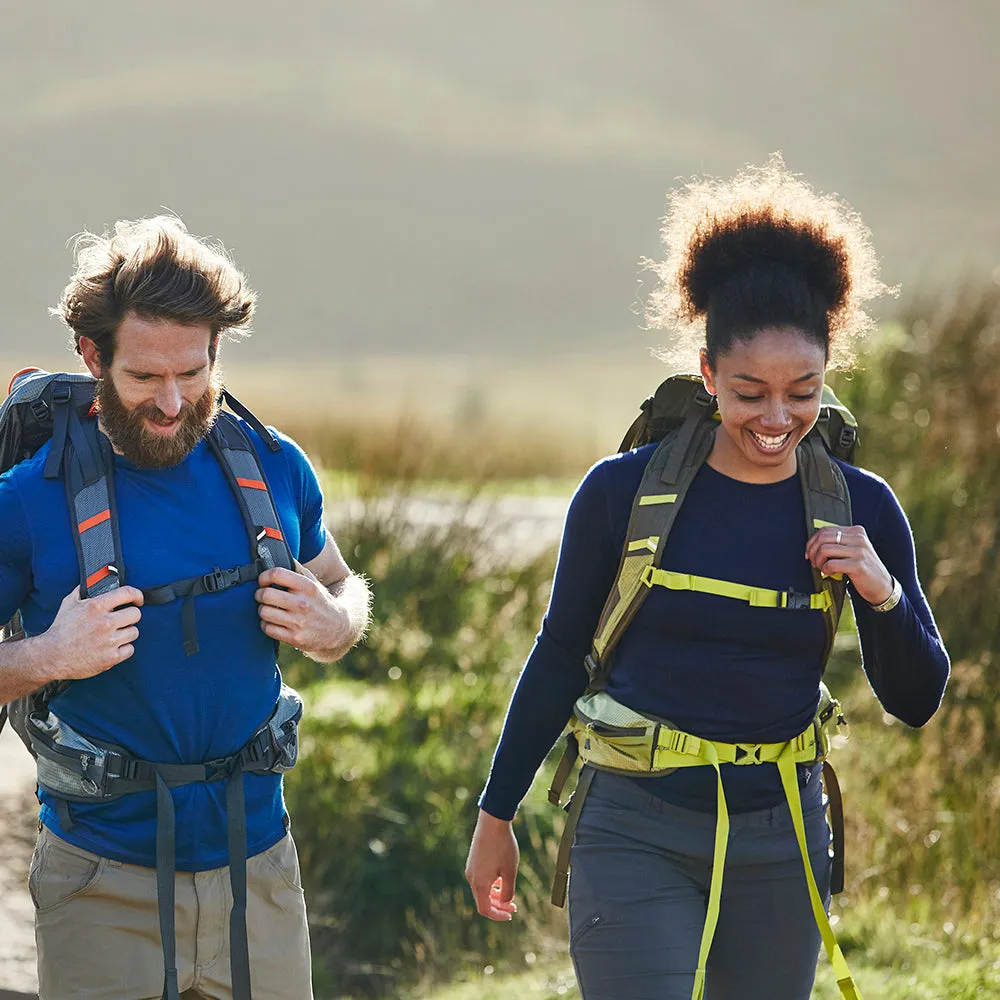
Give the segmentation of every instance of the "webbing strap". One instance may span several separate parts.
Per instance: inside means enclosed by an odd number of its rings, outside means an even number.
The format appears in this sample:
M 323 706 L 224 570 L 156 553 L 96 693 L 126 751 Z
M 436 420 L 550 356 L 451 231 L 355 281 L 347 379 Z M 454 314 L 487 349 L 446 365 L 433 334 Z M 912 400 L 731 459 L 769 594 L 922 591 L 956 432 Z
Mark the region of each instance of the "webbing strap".
M 676 591 L 692 591 L 746 601 L 750 606 L 794 610 L 826 610 L 833 604 L 829 592 L 804 594 L 793 591 L 778 591 L 688 574 L 659 569 L 649 564 L 643 571 L 642 581 L 647 587 L 660 586 Z
M 577 740 L 573 731 L 566 734 L 566 744 L 563 755 L 554 773 L 548 792 L 548 798 L 551 805 L 559 806 L 562 791 L 577 760 L 579 755 Z
M 561 908 L 565 905 L 570 864 L 570 856 L 576 829 L 585 799 L 596 770 L 585 765 L 581 770 L 576 788 L 567 806 L 567 818 L 557 855 L 551 900 L 554 905 Z
M 245 803 L 243 773 L 241 764 L 237 760 L 233 773 L 228 780 L 226 790 L 227 823 L 230 878 L 233 902 L 230 918 L 230 936 L 232 995 L 235 1000 L 250 1000 L 251 992 L 248 935 L 246 921 L 247 897 L 247 857 Z
M 822 779 L 827 796 L 832 839 L 833 855 L 831 873 L 831 895 L 837 895 L 843 892 L 845 875 L 844 841 L 845 837 L 843 798 L 835 771 L 829 761 L 823 761 Z
M 159 925 L 164 963 L 164 981 L 162 1000 L 179 1000 L 179 990 L 176 957 L 175 904 L 175 813 L 173 801 L 169 788 L 163 778 L 157 773 L 156 779 L 157 828 L 156 833 L 156 876 Z
M 805 835 L 803 814 L 795 764 L 791 757 L 782 758 L 776 762 L 789 807 L 796 837 L 803 861 L 809 894 L 815 920 L 842 996 L 847 1000 L 862 1000 L 833 931 L 816 884 L 809 857 Z
M 714 745 L 704 740 L 703 755 L 713 767 L 717 775 L 717 817 L 712 870 L 707 907 L 692 995 L 692 1000 L 702 1000 L 705 984 L 707 962 L 719 917 L 721 905 L 721 894 L 730 825 L 719 760 Z
M 54 390 L 52 395 L 53 407 L 53 429 L 50 448 L 43 471 L 43 478 L 54 479 L 59 477 L 62 466 L 62 461 L 68 434 L 70 393 Z
M 249 952 L 246 921 L 247 899 L 247 858 L 245 800 L 242 762 L 238 756 L 232 763 L 232 772 L 227 780 L 226 797 L 230 882 L 234 903 L 230 915 L 230 945 L 233 1000 L 251 1000 Z M 175 866 L 176 832 L 175 810 L 168 781 L 157 769 L 155 776 L 157 812 L 156 847 L 156 876 L 159 925 L 164 964 L 164 984 L 161 1000 L 180 1000 L 176 954 L 175 904 Z

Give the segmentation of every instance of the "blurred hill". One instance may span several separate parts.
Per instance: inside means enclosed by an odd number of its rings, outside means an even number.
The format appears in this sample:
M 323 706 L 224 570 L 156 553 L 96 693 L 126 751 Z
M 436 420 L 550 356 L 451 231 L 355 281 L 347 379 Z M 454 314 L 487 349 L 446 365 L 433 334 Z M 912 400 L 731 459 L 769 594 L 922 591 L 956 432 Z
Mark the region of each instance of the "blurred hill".
M 656 253 L 664 193 L 677 176 L 703 171 L 724 175 L 777 149 L 818 188 L 842 193 L 873 228 L 889 283 L 940 284 L 959 274 L 988 275 L 1000 262 L 1000 131 L 996 126 L 1000 73 L 993 48 L 1000 33 L 1000 6 L 969 0 L 949 5 L 845 0 L 834 8 L 768 0 L 755 4 L 511 0 L 503 5 L 469 0 L 369 0 L 353 3 L 176 0 L 168 5 L 50 2 L 5 5 L 0 33 L 1 270 L 5 288 L 0 354 L 48 348 L 62 336 L 44 310 L 57 300 L 71 265 L 66 240 L 75 232 L 170 208 L 195 232 L 223 239 L 262 295 L 256 336 L 238 351 L 247 360 L 343 357 L 352 354 L 553 352 L 619 346 L 636 354 L 656 337 L 637 329 L 637 258 Z

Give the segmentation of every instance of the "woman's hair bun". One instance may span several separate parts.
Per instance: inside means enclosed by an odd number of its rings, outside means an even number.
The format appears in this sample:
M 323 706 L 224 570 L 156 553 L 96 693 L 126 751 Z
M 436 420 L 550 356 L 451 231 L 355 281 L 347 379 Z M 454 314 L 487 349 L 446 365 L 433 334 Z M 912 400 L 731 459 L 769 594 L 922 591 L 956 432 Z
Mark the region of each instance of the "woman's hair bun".
M 831 366 L 836 367 L 852 360 L 854 342 L 875 325 L 863 306 L 874 297 L 896 293 L 879 279 L 879 268 L 870 233 L 856 212 L 835 195 L 821 195 L 787 169 L 781 156 L 775 152 L 763 166 L 748 166 L 731 179 L 698 178 L 683 185 L 668 195 L 668 209 L 660 231 L 665 254 L 663 261 L 642 261 L 660 280 L 643 307 L 647 327 L 671 330 L 674 342 L 661 352 L 664 359 L 690 369 L 705 341 L 705 321 L 716 292 L 742 275 L 749 278 L 765 272 L 791 274 L 826 311 Z
M 696 233 L 689 246 L 686 265 L 680 276 L 681 290 L 691 317 L 700 317 L 707 313 L 713 292 L 735 275 L 759 266 L 779 265 L 797 273 L 825 305 L 828 312 L 835 311 L 843 305 L 851 288 L 850 263 L 843 237 L 830 238 L 822 227 L 775 217 L 765 209 L 753 215 L 748 213 L 729 219 L 722 219 Z

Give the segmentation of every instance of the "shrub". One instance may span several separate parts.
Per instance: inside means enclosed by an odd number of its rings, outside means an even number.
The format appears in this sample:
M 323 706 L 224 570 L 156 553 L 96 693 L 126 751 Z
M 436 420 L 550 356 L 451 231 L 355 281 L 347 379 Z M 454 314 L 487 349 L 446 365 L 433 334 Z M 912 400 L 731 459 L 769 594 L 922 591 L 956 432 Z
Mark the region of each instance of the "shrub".
M 996 608 L 1000 581 L 1000 288 L 962 292 L 946 303 L 913 303 L 899 323 L 886 326 L 863 370 L 836 386 L 860 420 L 860 463 L 888 478 L 906 511 L 914 533 L 922 581 L 953 662 L 952 677 L 940 711 L 924 729 L 916 733 L 885 719 L 869 697 L 854 696 L 854 713 L 866 722 L 864 733 L 848 756 L 847 783 L 865 791 L 851 800 L 852 841 L 862 858 L 863 892 L 887 886 L 902 907 L 907 899 L 938 925 L 947 919 L 976 933 L 995 934 L 1000 910 L 1000 781 L 996 778 L 1000 751 L 1000 708 L 997 703 L 1000 618 Z
M 458 518 L 443 530 L 420 530 L 394 506 L 371 505 L 365 518 L 338 534 L 351 563 L 368 571 L 376 594 L 375 621 L 368 641 L 330 670 L 296 656 L 285 664 L 286 677 L 305 687 L 308 711 L 302 734 L 302 756 L 287 786 L 312 917 L 318 991 L 327 986 L 351 996 L 398 996 L 402 986 L 435 977 L 451 978 L 470 960 L 523 964 L 524 942 L 545 931 L 536 918 L 497 925 L 477 916 L 462 874 L 481 789 L 513 684 L 543 613 L 552 566 L 550 557 L 519 566 L 496 567 L 486 556 L 488 543 Z M 538 899 L 522 909 L 546 917 L 545 894 L 557 812 L 528 802 L 520 820 L 524 854 L 518 896 Z

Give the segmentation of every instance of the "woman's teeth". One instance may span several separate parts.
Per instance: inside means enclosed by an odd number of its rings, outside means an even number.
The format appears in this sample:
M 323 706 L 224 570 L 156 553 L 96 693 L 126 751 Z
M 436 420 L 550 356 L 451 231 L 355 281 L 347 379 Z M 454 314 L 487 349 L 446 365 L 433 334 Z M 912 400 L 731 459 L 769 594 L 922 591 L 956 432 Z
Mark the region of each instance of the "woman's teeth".
M 779 451 L 787 441 L 791 433 L 790 431 L 780 436 L 768 436 L 759 434 L 751 430 L 750 433 L 759 447 L 766 451 Z

